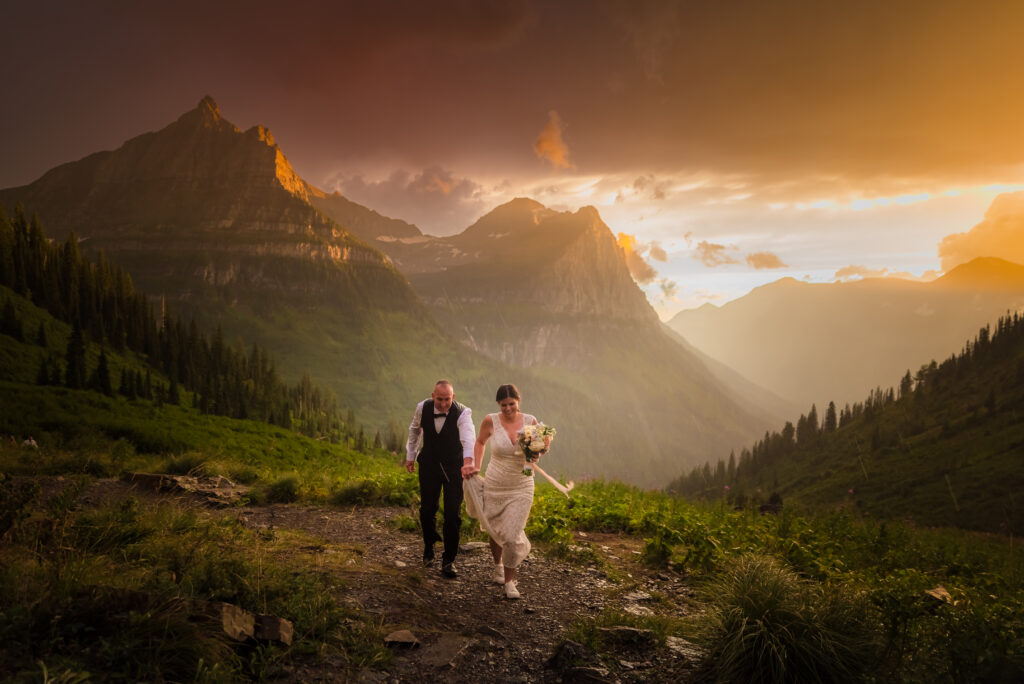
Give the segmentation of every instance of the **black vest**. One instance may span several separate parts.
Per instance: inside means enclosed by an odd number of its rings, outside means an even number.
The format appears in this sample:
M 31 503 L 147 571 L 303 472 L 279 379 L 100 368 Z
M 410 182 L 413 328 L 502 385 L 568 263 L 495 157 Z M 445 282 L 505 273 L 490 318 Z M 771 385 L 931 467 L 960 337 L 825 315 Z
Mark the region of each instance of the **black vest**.
M 458 428 L 458 419 L 464 409 L 462 405 L 453 401 L 440 431 L 436 431 L 434 417 L 434 404 L 432 400 L 428 400 L 423 404 L 421 414 L 421 424 L 423 440 L 423 445 L 419 455 L 419 460 L 427 462 L 461 463 L 463 459 L 463 451 Z

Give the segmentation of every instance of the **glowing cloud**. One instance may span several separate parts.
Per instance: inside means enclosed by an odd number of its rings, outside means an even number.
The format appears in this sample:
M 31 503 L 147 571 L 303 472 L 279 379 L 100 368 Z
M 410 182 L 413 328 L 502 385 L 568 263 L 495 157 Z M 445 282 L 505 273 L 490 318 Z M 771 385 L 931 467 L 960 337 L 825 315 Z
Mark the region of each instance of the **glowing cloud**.
M 908 280 L 923 282 L 932 281 L 940 275 L 938 271 L 928 269 L 919 276 L 906 271 L 892 271 L 887 268 L 873 269 L 860 265 L 850 265 L 837 270 L 834 275 L 834 281 L 839 282 L 871 278 L 886 278 Z
M 941 260 L 941 268 L 947 272 L 957 266 L 978 257 L 994 256 L 1024 265 L 1024 192 L 1014 192 L 997 196 L 986 212 L 983 220 L 965 233 L 954 233 L 943 238 L 938 246 L 938 255 Z
M 773 253 L 767 252 L 756 252 L 749 254 L 746 258 L 746 263 L 753 268 L 758 270 L 765 269 L 776 269 L 789 267 L 778 256 Z
M 657 276 L 657 272 L 643 257 L 643 249 L 637 250 L 637 243 L 635 236 L 619 232 L 617 241 L 620 248 L 625 252 L 626 264 L 631 274 L 636 281 L 642 285 L 650 284 Z
M 888 268 L 876 269 L 871 269 L 862 265 L 850 265 L 839 269 L 835 273 L 833 278 L 837 281 L 842 281 L 869 278 L 874 278 L 885 277 L 888 272 Z
M 735 250 L 737 247 L 727 247 L 724 245 L 702 241 L 697 244 L 696 251 L 694 258 L 702 262 L 707 267 L 712 268 L 729 264 L 737 264 L 741 262 L 726 253 L 726 250 Z
M 538 157 L 551 163 L 554 168 L 572 168 L 569 158 L 569 150 L 563 139 L 562 134 L 564 127 L 560 117 L 556 111 L 552 110 L 549 114 L 549 119 L 534 143 L 534 149 Z

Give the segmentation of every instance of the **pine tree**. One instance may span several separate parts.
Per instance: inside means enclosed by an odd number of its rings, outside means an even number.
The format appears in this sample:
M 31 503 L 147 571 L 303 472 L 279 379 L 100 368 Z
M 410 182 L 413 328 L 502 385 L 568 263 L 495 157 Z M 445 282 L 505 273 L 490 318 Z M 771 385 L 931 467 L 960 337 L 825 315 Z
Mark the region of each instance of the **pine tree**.
M 82 331 L 76 322 L 73 327 L 66 351 L 66 365 L 67 363 L 65 386 L 74 389 L 83 389 L 86 385 L 86 370 L 85 347 Z
M 824 431 L 828 433 L 834 432 L 837 428 L 838 425 L 835 402 L 830 400 L 826 413 L 824 425 Z
M 105 350 L 101 349 L 96 372 L 96 389 L 104 394 L 108 396 L 113 396 L 113 392 Z
M 122 367 L 118 393 L 130 400 L 136 397 L 134 385 L 134 381 L 129 370 L 125 367 Z

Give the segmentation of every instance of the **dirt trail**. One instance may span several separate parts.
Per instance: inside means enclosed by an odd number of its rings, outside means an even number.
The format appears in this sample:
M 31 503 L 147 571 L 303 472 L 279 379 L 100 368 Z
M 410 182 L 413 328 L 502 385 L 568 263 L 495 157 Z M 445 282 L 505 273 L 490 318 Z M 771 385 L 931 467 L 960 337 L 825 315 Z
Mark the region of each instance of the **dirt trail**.
M 408 628 L 421 643 L 414 649 L 395 648 L 395 660 L 387 672 L 364 671 L 362 681 L 399 682 L 438 681 L 457 682 L 626 681 L 682 681 L 694 670 L 694 652 L 675 640 L 672 648 L 623 643 L 603 654 L 603 664 L 594 659 L 589 669 L 572 672 L 547 665 L 572 622 L 599 614 L 606 607 L 637 614 L 683 615 L 693 610 L 692 589 L 675 575 L 648 571 L 636 561 L 642 541 L 619 535 L 583 535 L 578 540 L 594 551 L 592 562 L 565 561 L 546 555 L 536 547 L 520 568 L 518 583 L 523 599 L 515 601 L 506 600 L 502 587 L 490 581 L 493 563 L 485 543 L 465 543 L 456 562 L 460 577 L 452 581 L 441 577 L 436 568 L 421 568 L 422 542 L 418 533 L 397 531 L 394 519 L 411 514 L 408 509 L 314 507 L 291 505 L 243 508 L 238 513 L 247 526 L 262 529 L 297 529 L 324 541 L 324 552 L 358 549 L 341 574 L 345 589 L 341 599 L 365 613 L 380 617 L 386 631 Z M 295 675 L 305 680 L 330 679 L 330 673 L 309 668 Z
M 440 576 L 437 568 L 423 568 L 421 534 L 400 530 L 399 519 L 415 514 L 408 508 L 339 507 L 280 504 L 265 506 L 222 509 L 224 515 L 235 516 L 247 527 L 275 534 L 297 530 L 314 541 L 303 550 L 303 558 L 332 558 L 324 566 L 337 567 L 341 588 L 337 599 L 380 622 L 384 633 L 409 629 L 420 642 L 417 648 L 392 647 L 395 658 L 386 671 L 364 669 L 357 678 L 362 682 L 617 682 L 687 681 L 695 670 L 699 654 L 689 643 L 672 638 L 661 647 L 628 630 L 608 634 L 601 654 L 560 648 L 572 623 L 598 615 L 606 608 L 638 615 L 685 615 L 697 609 L 690 586 L 677 574 L 652 571 L 638 562 L 642 540 L 619 534 L 577 533 L 578 556 L 570 561 L 547 555 L 539 542 L 521 566 L 518 579 L 522 600 L 506 600 L 502 586 L 491 582 L 493 563 L 485 542 L 465 541 L 456 562 L 460 577 L 451 581 Z M 198 496 L 157 494 L 118 480 L 97 480 L 88 487 L 80 501 L 88 505 L 132 495 L 173 498 L 184 505 L 204 506 Z M 296 664 L 284 675 L 284 682 L 347 681 L 343 662 L 328 657 L 317 663 Z M 59 490 L 67 483 L 50 480 L 43 490 Z

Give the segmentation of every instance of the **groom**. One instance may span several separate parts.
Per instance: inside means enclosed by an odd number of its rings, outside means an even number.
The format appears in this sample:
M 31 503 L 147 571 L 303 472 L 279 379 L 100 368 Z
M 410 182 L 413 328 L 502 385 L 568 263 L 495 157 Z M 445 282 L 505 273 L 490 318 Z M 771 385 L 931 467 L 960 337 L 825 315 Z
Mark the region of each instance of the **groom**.
M 421 498 L 420 520 L 424 538 L 423 562 L 425 567 L 432 566 L 434 559 L 434 543 L 441 540 L 437 533 L 435 524 L 439 498 L 443 490 L 444 510 L 443 536 L 444 548 L 442 556 L 441 575 L 452 580 L 458 575 L 453 562 L 458 552 L 463 494 L 462 465 L 474 463 L 473 449 L 476 438 L 470 409 L 454 401 L 454 388 L 449 380 L 438 380 L 430 397 L 418 404 L 410 425 L 407 445 L 406 468 L 410 473 L 415 472 L 416 460 L 420 463 L 419 480 Z M 417 450 L 422 442 L 422 446 L 417 459 Z

